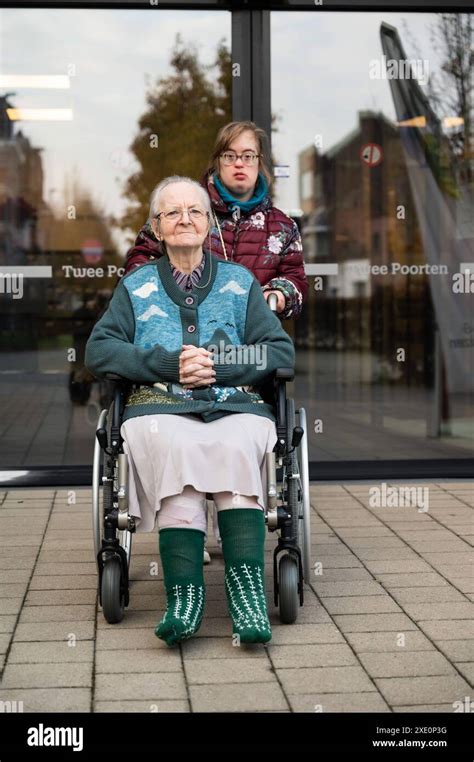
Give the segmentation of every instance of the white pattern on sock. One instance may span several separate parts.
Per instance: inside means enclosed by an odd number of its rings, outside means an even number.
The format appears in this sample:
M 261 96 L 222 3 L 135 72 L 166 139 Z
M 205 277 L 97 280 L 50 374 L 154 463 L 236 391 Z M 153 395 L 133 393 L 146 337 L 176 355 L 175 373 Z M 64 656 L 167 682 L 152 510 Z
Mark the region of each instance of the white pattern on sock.
M 244 563 L 239 566 L 231 566 L 226 570 L 225 581 L 229 597 L 230 608 L 233 616 L 235 626 L 240 629 L 247 626 L 254 627 L 259 631 L 271 628 L 265 606 L 262 610 L 261 602 L 265 600 L 264 586 L 259 566 L 253 567 Z M 250 590 L 248 591 L 243 584 L 244 580 L 250 581 Z M 254 573 L 256 577 L 256 586 L 253 577 Z M 250 600 L 248 594 L 250 592 Z
M 176 618 L 183 622 L 186 626 L 183 635 L 194 633 L 200 617 L 202 616 L 204 604 L 204 587 L 188 583 L 183 592 L 183 586 L 178 584 L 173 586 L 170 592 L 174 599 L 172 604 L 168 603 L 168 607 L 162 621 L 165 622 L 169 616 Z

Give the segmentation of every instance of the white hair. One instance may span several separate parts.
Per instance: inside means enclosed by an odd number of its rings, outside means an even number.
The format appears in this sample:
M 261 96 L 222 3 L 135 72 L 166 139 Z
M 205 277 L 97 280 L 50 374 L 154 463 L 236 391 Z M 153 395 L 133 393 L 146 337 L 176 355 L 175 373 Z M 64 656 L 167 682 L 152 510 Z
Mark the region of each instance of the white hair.
M 151 195 L 149 213 L 149 222 L 150 224 L 158 211 L 160 203 L 160 198 L 163 191 L 168 185 L 179 183 L 186 183 L 193 186 L 199 191 L 204 207 L 209 214 L 211 214 L 211 205 L 209 196 L 206 190 L 197 182 L 189 177 L 174 175 L 166 178 L 156 185 Z

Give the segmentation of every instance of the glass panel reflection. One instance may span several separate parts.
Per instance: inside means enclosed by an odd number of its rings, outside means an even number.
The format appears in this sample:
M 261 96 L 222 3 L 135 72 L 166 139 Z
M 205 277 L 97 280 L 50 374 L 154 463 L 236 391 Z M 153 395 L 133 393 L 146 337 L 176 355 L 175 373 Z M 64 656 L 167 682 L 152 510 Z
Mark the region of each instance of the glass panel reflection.
M 127 249 L 147 216 L 148 199 L 155 184 L 168 174 L 179 173 L 197 177 L 203 170 L 218 128 L 230 120 L 230 12 L 159 11 L 155 8 L 150 10 L 0 9 L 0 388 L 0 457 L 3 468 L 91 464 L 94 433 L 100 407 L 109 398 L 106 384 L 93 379 L 84 367 L 84 347 L 93 325 L 105 309 L 119 277 Z
M 299 220 L 311 290 L 304 314 L 294 327 L 297 353 L 296 399 L 305 405 L 313 429 L 310 433 L 310 460 L 351 460 L 473 457 L 474 383 L 472 296 L 474 285 L 465 269 L 474 269 L 474 188 L 472 154 L 472 73 L 469 60 L 472 18 L 469 14 L 291 13 L 272 13 L 272 83 L 274 124 L 273 151 L 278 165 L 290 165 L 289 177 L 278 178 L 276 204 Z

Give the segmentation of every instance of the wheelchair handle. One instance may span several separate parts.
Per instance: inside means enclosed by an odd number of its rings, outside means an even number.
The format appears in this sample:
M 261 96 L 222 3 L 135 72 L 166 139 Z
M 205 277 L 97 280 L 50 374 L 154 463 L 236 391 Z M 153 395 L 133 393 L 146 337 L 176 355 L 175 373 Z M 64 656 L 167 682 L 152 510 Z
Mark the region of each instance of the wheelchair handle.
M 280 381 L 294 381 L 295 371 L 293 367 L 278 367 L 275 372 L 275 378 Z
M 277 311 L 278 299 L 276 294 L 274 293 L 270 293 L 268 297 L 267 302 L 271 310 L 276 313 Z

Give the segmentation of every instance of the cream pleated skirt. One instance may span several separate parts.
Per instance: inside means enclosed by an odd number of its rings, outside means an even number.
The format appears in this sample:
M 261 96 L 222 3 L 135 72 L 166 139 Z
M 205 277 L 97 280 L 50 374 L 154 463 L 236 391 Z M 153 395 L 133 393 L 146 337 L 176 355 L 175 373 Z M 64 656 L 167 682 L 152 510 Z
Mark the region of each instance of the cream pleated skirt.
M 256 497 L 260 506 L 265 507 L 264 497 L 267 487 L 265 454 L 272 451 L 277 439 L 275 423 L 268 418 L 248 413 L 234 413 L 207 423 L 192 415 L 161 414 L 138 416 L 125 421 L 121 427 L 124 451 L 128 455 L 129 469 L 129 514 L 135 517 L 137 532 L 150 532 L 155 528 L 156 515 L 164 498 L 181 493 L 186 485 L 191 485 L 200 492 L 209 493 L 228 491 Z

